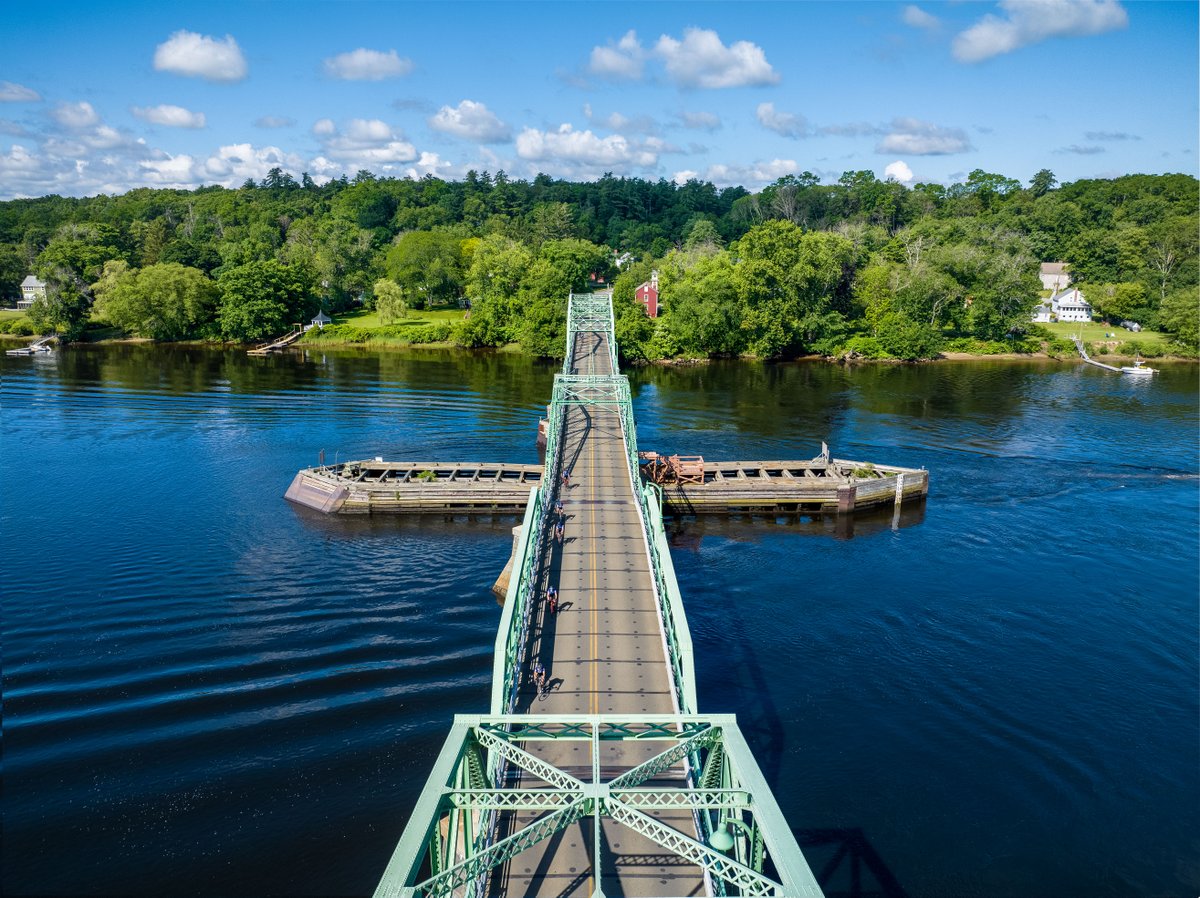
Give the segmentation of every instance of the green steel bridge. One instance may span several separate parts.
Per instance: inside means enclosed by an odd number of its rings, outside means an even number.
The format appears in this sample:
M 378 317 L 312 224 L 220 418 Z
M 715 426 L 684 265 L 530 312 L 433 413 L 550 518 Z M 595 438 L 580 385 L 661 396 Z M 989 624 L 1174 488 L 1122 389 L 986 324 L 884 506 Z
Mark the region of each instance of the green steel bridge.
M 739 895 L 818 896 L 822 894 L 732 714 L 698 714 L 691 641 L 662 523 L 661 493 L 640 478 L 629 382 L 619 374 L 610 295 L 570 296 L 566 360 L 554 380 L 544 476 L 527 504 L 497 638 L 490 714 L 458 716 L 376 891 L 375 896 L 642 896 Z M 555 541 L 553 505 L 564 504 L 565 540 Z M 538 662 L 548 670 L 548 689 L 536 689 L 531 672 Z M 550 584 L 559 589 L 559 611 L 550 615 L 544 596 Z

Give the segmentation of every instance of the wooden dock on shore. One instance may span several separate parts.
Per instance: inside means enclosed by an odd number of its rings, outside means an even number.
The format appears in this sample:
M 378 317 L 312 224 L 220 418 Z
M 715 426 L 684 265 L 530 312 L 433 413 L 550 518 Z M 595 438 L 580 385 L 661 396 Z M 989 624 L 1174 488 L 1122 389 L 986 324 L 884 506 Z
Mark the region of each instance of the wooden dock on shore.
M 300 325 L 295 325 L 294 329 L 288 333 L 274 340 L 255 347 L 247 351 L 247 355 L 259 356 L 268 355 L 283 349 L 300 339 L 304 335 L 305 329 Z
M 640 464 L 643 481 L 657 484 L 661 491 L 664 514 L 680 516 L 711 514 L 851 513 L 858 509 L 894 505 L 927 496 L 928 471 L 830 458 L 807 461 L 760 461 L 706 462 L 698 456 L 688 457 L 672 468 L 671 458 L 643 452 Z M 410 462 L 367 460 L 299 470 L 284 496 L 290 501 L 328 514 L 523 513 L 531 488 L 541 483 L 542 465 Z

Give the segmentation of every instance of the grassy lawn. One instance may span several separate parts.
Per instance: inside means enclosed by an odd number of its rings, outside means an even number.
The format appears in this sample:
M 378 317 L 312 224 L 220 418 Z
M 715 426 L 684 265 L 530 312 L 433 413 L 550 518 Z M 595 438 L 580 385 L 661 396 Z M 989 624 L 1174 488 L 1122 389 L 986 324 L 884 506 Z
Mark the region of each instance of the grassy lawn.
M 398 319 L 392 324 L 402 325 L 410 323 L 417 325 L 443 321 L 450 322 L 462 320 L 465 311 L 461 309 L 438 309 L 436 310 L 410 310 L 406 318 Z M 375 328 L 385 326 L 375 311 L 363 309 L 333 316 L 335 324 L 345 324 L 363 328 Z
M 0 309 L 0 320 L 6 320 L 25 317 L 28 313 L 24 310 Z
M 1131 332 L 1118 326 L 1094 322 L 1058 322 L 1040 324 L 1058 336 L 1069 339 L 1082 331 L 1082 338 L 1085 343 L 1103 342 L 1112 344 L 1132 340 L 1145 345 L 1156 343 L 1165 345 L 1170 339 L 1164 334 L 1149 330 L 1143 330 L 1138 333 Z

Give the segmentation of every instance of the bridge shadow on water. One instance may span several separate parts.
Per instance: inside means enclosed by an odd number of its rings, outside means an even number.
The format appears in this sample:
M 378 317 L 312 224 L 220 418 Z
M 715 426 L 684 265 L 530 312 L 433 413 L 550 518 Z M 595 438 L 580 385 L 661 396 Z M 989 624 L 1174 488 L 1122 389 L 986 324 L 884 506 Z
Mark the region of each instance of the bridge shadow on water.
M 793 828 L 793 833 L 826 898 L 909 898 L 908 894 L 860 828 Z
M 908 894 L 861 828 L 809 828 L 793 827 L 792 832 L 826 898 L 908 898 Z M 722 619 L 722 668 L 737 671 L 745 680 L 745 688 L 738 690 L 737 719 L 739 726 L 751 747 L 764 776 L 774 790 L 779 781 L 783 757 L 778 747 L 785 742 L 785 727 L 752 638 L 747 632 L 742 618 L 735 614 Z M 893 515 L 874 514 L 867 516 L 868 527 L 874 530 L 888 529 Z M 748 523 L 712 518 L 707 521 L 728 537 L 727 528 L 749 528 Z M 901 526 L 919 523 L 923 518 L 924 502 Z M 691 532 L 697 549 L 704 528 Z

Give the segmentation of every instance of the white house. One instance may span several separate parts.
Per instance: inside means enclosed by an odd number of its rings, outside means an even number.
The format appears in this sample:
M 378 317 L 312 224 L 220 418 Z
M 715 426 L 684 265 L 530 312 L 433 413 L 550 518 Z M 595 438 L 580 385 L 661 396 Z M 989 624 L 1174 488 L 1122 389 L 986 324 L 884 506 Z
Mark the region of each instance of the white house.
M 1092 308 L 1077 287 L 1060 292 L 1051 298 L 1052 312 L 1058 321 L 1070 321 L 1081 322 L 1092 321 Z
M 1033 310 L 1032 321 L 1035 323 L 1048 323 L 1052 321 L 1053 307 L 1051 303 L 1047 302 L 1042 302 Z
M 33 275 L 28 275 L 20 285 L 22 297 L 17 303 L 17 309 L 29 309 L 35 300 L 46 295 L 46 284 Z
M 1056 293 L 1066 289 L 1070 281 L 1070 276 L 1066 269 L 1066 263 L 1060 262 L 1043 262 L 1040 266 L 1040 278 L 1044 289 Z

